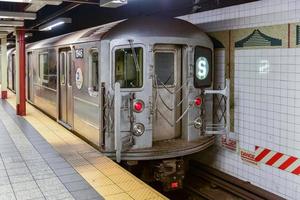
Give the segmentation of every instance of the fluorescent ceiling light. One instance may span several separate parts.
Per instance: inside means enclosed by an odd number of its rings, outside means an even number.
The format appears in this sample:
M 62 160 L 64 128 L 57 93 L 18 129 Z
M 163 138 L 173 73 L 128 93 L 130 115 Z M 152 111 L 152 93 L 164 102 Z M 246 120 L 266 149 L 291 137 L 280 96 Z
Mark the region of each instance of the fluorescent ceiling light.
M 53 28 L 66 23 L 70 23 L 72 22 L 71 18 L 59 18 L 55 20 L 45 24 L 39 27 L 39 30 L 42 31 L 49 31 L 53 29 Z
M 29 5 L 25 8 L 25 11 L 32 12 L 36 12 L 42 8 L 47 5 L 60 5 L 62 2 L 62 0 L 32 0 Z
M 0 26 L 11 27 L 19 27 L 24 26 L 24 22 L 22 21 L 12 21 L 4 20 L 0 20 Z
M 0 32 L 11 32 L 15 31 L 15 28 L 13 27 L 0 27 Z
M 9 2 L 22 3 L 29 3 L 33 0 L 0 0 L 0 1 Z
M 7 42 L 6 46 L 7 44 L 7 46 L 14 45 L 16 44 L 13 42 Z
M 32 37 L 34 35 L 31 33 L 25 33 L 25 38 Z
M 51 25 L 49 25 L 45 27 L 40 29 L 40 31 L 49 31 L 53 29 L 51 28 L 53 28 L 60 25 L 66 23 L 62 21 L 60 21 Z
M 21 3 L 42 3 L 50 5 L 57 5 L 61 4 L 63 0 L 0 0 L 1 1 L 6 2 Z
M 127 0 L 100 0 L 100 5 L 101 7 L 116 8 L 127 4 Z
M 21 12 L 14 12 L 4 11 L 0 11 L 0 18 L 4 19 L 8 19 L 23 20 L 34 20 L 36 19 L 36 15 L 35 13 Z

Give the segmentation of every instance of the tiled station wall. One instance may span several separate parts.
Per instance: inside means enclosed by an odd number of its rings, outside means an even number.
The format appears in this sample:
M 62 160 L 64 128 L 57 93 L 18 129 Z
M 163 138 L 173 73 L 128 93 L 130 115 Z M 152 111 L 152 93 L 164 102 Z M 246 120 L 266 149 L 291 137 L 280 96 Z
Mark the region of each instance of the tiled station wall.
M 180 17 L 196 24 L 207 32 L 213 38 L 216 49 L 215 56 L 215 64 L 216 68 L 215 81 L 216 85 L 224 87 L 225 76 L 231 80 L 231 118 L 232 132 L 229 137 L 237 140 L 237 150 L 233 151 L 222 146 L 220 136 L 215 147 L 196 156 L 199 160 L 216 168 L 260 187 L 266 190 L 288 199 L 296 200 L 300 199 L 300 63 L 300 0 L 263 0 L 261 1 Z M 265 157 L 258 162 L 247 162 L 241 159 L 241 151 L 246 151 L 255 154 L 256 146 L 269 149 Z M 272 157 L 273 161 L 266 164 Z

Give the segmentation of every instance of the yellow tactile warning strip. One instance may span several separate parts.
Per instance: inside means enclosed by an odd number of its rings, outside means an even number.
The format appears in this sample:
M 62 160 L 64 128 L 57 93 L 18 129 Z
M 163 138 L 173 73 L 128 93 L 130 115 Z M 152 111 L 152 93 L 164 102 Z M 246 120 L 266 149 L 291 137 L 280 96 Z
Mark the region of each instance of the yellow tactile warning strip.
M 31 105 L 27 103 L 27 114 L 24 118 L 28 121 L 65 160 L 70 163 L 75 170 L 102 196 L 106 199 L 111 200 L 134 200 L 132 199 L 141 200 L 157 200 L 162 200 L 167 198 L 133 175 L 105 156 L 77 137 L 69 131 Z M 9 97 L 7 101 L 15 108 L 15 96 L 13 93 L 9 93 Z

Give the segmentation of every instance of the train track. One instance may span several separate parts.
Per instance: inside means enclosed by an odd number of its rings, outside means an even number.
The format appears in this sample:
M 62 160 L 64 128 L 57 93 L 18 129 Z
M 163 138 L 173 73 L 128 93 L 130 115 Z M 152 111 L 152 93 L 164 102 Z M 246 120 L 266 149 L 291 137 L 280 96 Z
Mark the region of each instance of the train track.
M 184 189 L 188 195 L 188 199 L 191 200 L 240 200 L 244 200 L 244 198 L 240 197 L 218 185 L 217 185 L 211 181 L 208 181 L 198 177 L 191 177 L 187 176 L 186 182 L 184 186 Z
M 189 171 L 186 177 L 184 186 L 184 190 L 189 194 L 186 199 L 191 200 L 200 200 L 204 199 L 213 200 L 273 200 L 281 200 L 285 199 L 274 194 L 257 187 L 247 182 L 238 179 L 234 177 L 229 175 L 206 166 L 196 161 L 190 161 Z

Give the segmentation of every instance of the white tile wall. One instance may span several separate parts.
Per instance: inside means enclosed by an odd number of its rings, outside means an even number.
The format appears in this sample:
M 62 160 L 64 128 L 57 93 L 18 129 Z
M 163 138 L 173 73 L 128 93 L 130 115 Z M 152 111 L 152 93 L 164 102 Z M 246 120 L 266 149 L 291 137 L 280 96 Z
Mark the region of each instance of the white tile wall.
M 250 50 L 235 50 L 235 102 L 235 133 L 239 137 L 240 147 L 247 150 L 254 151 L 255 145 L 257 145 L 300 158 L 300 53 L 300 49 L 254 49 Z M 207 157 L 211 158 L 215 158 L 212 166 L 225 172 L 252 183 L 269 191 L 289 199 L 297 200 L 300 199 L 300 177 L 263 164 L 257 167 L 246 164 L 242 162 L 238 154 L 224 149 L 220 145 L 214 150 L 209 152 Z M 218 56 L 219 59 L 223 60 L 222 56 Z
M 190 22 L 198 25 L 204 30 L 208 32 L 225 30 L 263 26 L 279 24 L 292 23 L 300 21 L 300 0 L 262 0 L 260 1 L 228 7 L 220 9 L 192 14 L 179 17 Z
M 300 158 L 300 64 L 300 49 L 267 49 L 235 50 L 235 131 L 239 136 L 240 147 L 250 150 L 254 150 L 255 145 L 265 147 L 288 155 L 292 155 Z M 300 199 L 300 182 L 299 177 L 271 167 L 260 165 L 259 172 L 260 179 L 256 180 L 252 180 L 252 183 L 279 194 L 290 199 Z M 284 183 L 279 189 L 277 186 Z
M 235 50 L 235 73 L 234 77 L 235 109 L 235 133 L 239 139 L 240 147 L 254 152 L 255 145 L 257 145 L 300 158 L 300 48 L 296 49 L 291 49 L 262 49 L 240 50 Z M 200 26 L 207 31 L 214 31 L 227 30 L 300 22 L 300 0 L 262 0 L 256 2 L 189 15 L 180 17 Z M 284 171 L 263 164 L 258 167 L 252 166 L 242 162 L 238 154 L 227 150 L 218 145 L 214 150 L 208 152 L 206 158 L 206 163 L 210 160 L 211 165 L 218 169 L 250 182 L 255 185 L 286 198 L 293 200 L 300 200 L 300 177 Z M 219 76 L 225 68 L 224 55 L 222 52 L 216 52 L 216 58 L 217 82 L 221 83 L 222 79 Z

